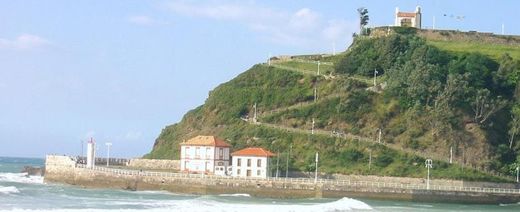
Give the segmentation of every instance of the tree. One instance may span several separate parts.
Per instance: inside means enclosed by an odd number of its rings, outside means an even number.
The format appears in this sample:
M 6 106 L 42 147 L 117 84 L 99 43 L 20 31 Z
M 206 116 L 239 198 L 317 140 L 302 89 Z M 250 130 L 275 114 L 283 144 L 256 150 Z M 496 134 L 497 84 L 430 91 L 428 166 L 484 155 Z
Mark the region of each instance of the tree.
M 360 35 L 362 35 L 367 34 L 363 32 L 365 31 L 363 30 L 368 23 L 369 20 L 368 11 L 365 7 L 362 7 L 357 9 L 359 15 L 360 21 Z
M 511 112 L 511 118 L 512 118 L 509 124 L 510 126 L 509 132 L 508 132 L 510 137 L 509 140 L 509 148 L 511 149 L 513 145 L 514 140 L 517 133 L 520 132 L 520 104 L 515 104 L 512 109 Z
M 500 110 L 507 105 L 507 101 L 500 96 L 496 98 L 491 97 L 490 91 L 487 89 L 479 89 L 476 93 L 472 102 L 471 103 L 475 115 L 474 118 L 475 122 L 479 124 L 483 124 L 489 117 Z
M 496 73 L 495 74 L 494 79 L 496 84 L 499 84 L 505 87 L 513 87 L 520 79 L 520 61 L 516 60 L 513 59 L 510 55 L 506 53 L 499 59 L 499 67 Z

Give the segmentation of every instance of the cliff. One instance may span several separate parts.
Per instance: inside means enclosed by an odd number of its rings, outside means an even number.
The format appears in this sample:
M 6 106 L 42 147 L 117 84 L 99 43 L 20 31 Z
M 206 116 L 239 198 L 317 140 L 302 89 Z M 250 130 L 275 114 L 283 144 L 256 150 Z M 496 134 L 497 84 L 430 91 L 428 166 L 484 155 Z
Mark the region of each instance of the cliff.
M 519 146 L 517 141 L 508 149 L 508 142 L 514 106 L 518 101 L 517 80 L 520 74 L 517 56 L 520 48 L 512 44 L 496 43 L 491 38 L 485 48 L 475 48 L 462 51 L 453 51 L 450 46 L 432 38 L 439 36 L 432 32 L 420 32 L 405 30 L 396 33 L 377 36 L 377 29 L 371 37 L 358 37 L 346 52 L 336 56 L 322 55 L 299 57 L 285 57 L 281 60 L 273 60 L 271 65 L 257 64 L 230 81 L 220 85 L 211 92 L 204 104 L 187 113 L 180 122 L 163 128 L 147 158 L 179 159 L 179 143 L 196 135 L 209 134 L 221 137 L 238 149 L 249 146 L 260 146 L 281 154 L 280 169 L 285 170 L 285 158 L 289 158 L 290 170 L 309 171 L 314 170 L 314 153 L 321 152 L 320 169 L 328 173 L 385 175 L 418 177 L 425 175 L 424 158 L 432 158 L 438 171 L 433 176 L 441 178 L 476 180 L 507 181 L 517 160 Z M 258 122 L 253 122 L 253 106 L 256 102 Z M 373 87 L 374 70 L 378 70 L 377 86 Z M 460 35 L 461 39 L 447 42 L 461 42 L 471 35 Z M 453 164 L 448 164 L 451 149 Z M 317 75 L 318 61 L 320 61 L 320 75 Z M 508 45 L 508 49 L 501 49 L 502 45 Z M 314 121 L 314 134 L 310 133 Z M 482 50 L 492 49 L 491 53 Z

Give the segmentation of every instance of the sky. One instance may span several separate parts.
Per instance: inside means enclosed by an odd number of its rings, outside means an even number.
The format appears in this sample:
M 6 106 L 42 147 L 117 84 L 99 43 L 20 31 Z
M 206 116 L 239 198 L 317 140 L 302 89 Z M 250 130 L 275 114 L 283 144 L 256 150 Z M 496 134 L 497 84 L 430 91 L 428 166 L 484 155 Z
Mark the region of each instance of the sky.
M 139 157 L 149 152 L 155 140 L 165 126 L 179 122 L 186 112 L 204 103 L 210 91 L 220 84 L 228 81 L 255 64 L 266 61 L 269 55 L 288 55 L 344 51 L 352 41 L 352 34 L 358 30 L 357 7 L 367 7 L 370 16 L 369 26 L 385 26 L 394 24 L 395 6 L 402 11 L 414 11 L 417 4 L 423 8 L 423 28 L 431 28 L 434 16 L 437 29 L 473 30 L 500 34 L 503 26 L 506 34 L 520 35 L 519 1 L 439 0 L 347 1 L 343 0 L 313 1 L 306 0 L 226 1 L 215 0 L 201 1 L 153 0 L 149 1 L 127 0 L 46 0 L 0 0 L 0 156 L 43 157 L 47 154 L 80 155 L 86 140 L 92 137 L 98 142 L 99 157 L 106 155 L 106 142 L 113 142 L 110 155 L 117 157 Z

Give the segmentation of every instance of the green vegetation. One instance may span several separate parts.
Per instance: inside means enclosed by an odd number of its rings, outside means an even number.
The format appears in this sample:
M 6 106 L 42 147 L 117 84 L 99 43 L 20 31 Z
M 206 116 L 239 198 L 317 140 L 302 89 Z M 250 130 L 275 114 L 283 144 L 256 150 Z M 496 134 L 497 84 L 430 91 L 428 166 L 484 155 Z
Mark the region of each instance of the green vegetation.
M 503 44 L 494 44 L 474 42 L 454 41 L 429 40 L 427 43 L 440 49 L 448 51 L 457 54 L 465 53 L 474 52 L 480 53 L 489 57 L 495 60 L 497 60 L 501 57 L 506 53 L 510 55 L 513 59 L 520 60 L 520 46 L 507 45 Z
M 261 146 L 280 154 L 280 159 L 284 160 L 292 144 L 292 153 L 289 165 L 291 170 L 312 171 L 315 152 L 320 152 L 321 172 L 333 173 L 420 177 L 425 176 L 424 160 L 427 156 L 435 160 L 433 177 L 473 180 L 501 181 L 505 180 L 486 173 L 509 175 L 520 161 L 520 135 L 520 89 L 518 83 L 520 76 L 520 62 L 513 56 L 506 54 L 496 57 L 476 52 L 464 52 L 456 53 L 438 47 L 404 29 L 402 33 L 379 38 L 357 37 L 348 51 L 336 56 L 311 59 L 332 62 L 334 66 L 321 65 L 324 75 L 332 72 L 335 77 L 316 76 L 317 64 L 307 61 L 294 60 L 267 65 L 256 65 L 234 79 L 215 88 L 210 94 L 205 104 L 187 113 L 181 122 L 164 128 L 148 158 L 178 158 L 178 144 L 184 140 L 200 134 L 212 134 L 227 140 L 235 150 L 249 146 Z M 259 121 L 266 124 L 253 124 L 246 120 L 252 117 L 254 103 L 258 105 Z M 379 92 L 370 91 L 367 87 L 372 85 L 374 70 L 378 71 Z M 384 145 L 368 142 L 376 137 L 378 129 L 382 129 Z M 310 134 L 304 130 L 309 128 L 314 117 L 316 129 L 326 133 Z M 454 165 L 446 163 L 451 147 L 454 151 Z M 314 102 L 314 87 L 318 92 L 318 100 Z M 348 133 L 355 136 L 348 137 L 335 136 Z

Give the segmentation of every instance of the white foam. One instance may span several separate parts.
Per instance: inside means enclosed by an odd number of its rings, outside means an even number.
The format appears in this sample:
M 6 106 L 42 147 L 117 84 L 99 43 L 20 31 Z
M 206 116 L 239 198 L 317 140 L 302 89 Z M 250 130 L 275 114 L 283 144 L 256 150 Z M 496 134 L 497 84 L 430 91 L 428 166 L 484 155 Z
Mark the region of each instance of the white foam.
M 20 191 L 14 186 L 9 186 L 5 187 L 0 187 L 0 193 L 2 194 L 6 194 L 19 193 Z
M 18 209 L 14 208 L 8 211 L 21 212 L 34 212 L 38 211 L 47 212 L 63 212 L 67 211 L 90 212 L 113 211 L 135 212 L 142 211 L 160 212 L 179 211 L 202 212 L 239 212 L 243 211 L 247 212 L 256 211 L 265 211 L 290 212 L 294 211 L 298 212 L 323 211 L 325 212 L 334 211 L 368 210 L 373 209 L 368 205 L 355 199 L 345 198 L 336 201 L 325 203 L 296 203 L 274 204 L 252 203 L 234 203 L 222 202 L 210 199 L 198 198 L 193 199 L 177 200 L 162 200 L 158 201 L 142 200 L 123 202 L 111 203 L 112 206 L 117 205 L 134 205 L 146 206 L 146 208 L 140 209 L 55 209 L 40 209 L 36 210 L 24 209 Z
M 242 193 L 237 193 L 235 194 L 221 194 L 218 196 L 227 197 L 252 197 L 248 194 Z
M 30 176 L 26 174 L 28 173 L 0 173 L 0 182 L 15 182 L 20 183 L 39 184 L 43 184 L 43 177 L 41 176 Z

